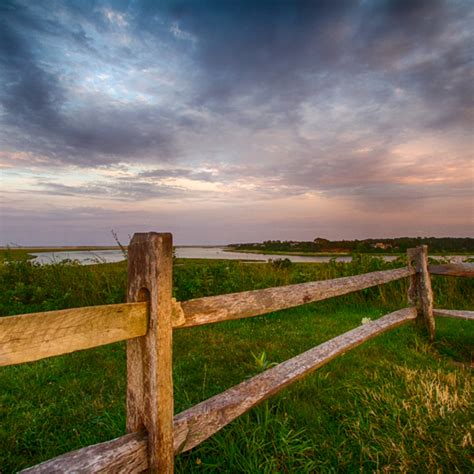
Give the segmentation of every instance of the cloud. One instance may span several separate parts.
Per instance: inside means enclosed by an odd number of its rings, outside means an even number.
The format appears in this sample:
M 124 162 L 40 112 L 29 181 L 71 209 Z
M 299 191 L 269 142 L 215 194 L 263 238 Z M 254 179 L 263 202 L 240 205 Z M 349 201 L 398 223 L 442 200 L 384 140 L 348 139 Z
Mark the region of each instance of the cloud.
M 368 102 L 389 103 L 394 110 L 405 105 L 392 91 L 400 90 L 429 111 L 420 125 L 441 129 L 471 125 L 473 88 L 468 69 L 472 63 L 467 36 L 472 11 L 463 4 L 449 4 L 445 2 L 379 2 L 362 4 L 348 1 L 323 2 L 267 2 L 203 3 L 187 2 L 133 4 L 125 8 L 104 4 L 88 9 L 79 3 L 59 5 L 57 14 L 45 4 L 36 7 L 4 6 L 2 16 L 4 83 L 1 94 L 6 130 L 3 139 L 7 145 L 25 152 L 32 151 L 51 157 L 51 162 L 87 166 L 136 161 L 189 161 L 189 146 L 197 131 L 209 135 L 223 120 L 249 130 L 295 128 L 295 136 L 303 123 L 302 109 L 309 101 L 330 110 L 338 98 L 351 95 L 355 110 Z M 383 115 L 386 133 L 399 131 L 398 119 L 390 125 Z M 375 124 L 380 115 L 376 112 L 364 118 Z M 418 129 L 421 117 L 414 117 Z M 183 92 L 176 97 L 176 86 Z
M 174 168 L 172 169 L 154 169 L 141 172 L 138 176 L 145 178 L 156 178 L 160 179 L 169 178 L 183 178 L 198 181 L 216 182 L 216 177 L 215 173 L 208 171 L 197 171 L 188 169 L 178 168 Z
M 180 187 L 162 184 L 151 183 L 147 181 L 139 181 L 127 179 L 119 179 L 112 182 L 94 182 L 86 184 L 74 185 L 67 185 L 56 182 L 40 181 L 37 183 L 38 193 L 50 194 L 56 196 L 84 196 L 111 200 L 138 201 L 149 200 L 159 198 L 183 198 L 189 195 L 189 191 Z
M 4 111 L 8 117 L 11 124 L 21 126 L 27 123 L 36 128 L 43 128 L 54 127 L 58 121 L 57 107 L 62 101 L 62 91 L 55 76 L 42 69 L 36 62 L 24 40 L 16 35 L 10 25 L 4 22 L 1 29 L 0 45 L 1 61 L 3 72 L 3 84 L 1 98 Z
M 472 125 L 474 121 L 473 61 L 471 52 L 474 9 L 470 1 L 328 1 L 292 1 L 55 2 L 2 2 L 0 13 L 0 137 L 2 166 L 11 172 L 8 184 L 10 192 L 26 192 L 19 176 L 29 176 L 31 196 L 58 197 L 125 203 L 147 203 L 181 199 L 187 203 L 208 201 L 216 205 L 248 203 L 265 208 L 275 198 L 310 199 L 314 196 L 351 201 L 355 209 L 366 211 L 372 205 L 395 212 L 413 199 L 426 203 L 436 200 L 465 203 L 472 175 Z M 65 174 L 89 177 L 72 180 L 63 179 Z
M 142 156 L 153 153 L 153 158 L 165 161 L 173 155 L 173 136 L 181 124 L 171 110 L 158 110 L 154 107 L 141 104 L 131 107 L 116 100 L 111 100 L 90 90 L 82 91 L 78 88 L 78 76 L 93 73 L 83 61 L 88 59 L 80 54 L 90 55 L 89 60 L 101 62 L 101 58 L 90 46 L 92 41 L 76 23 L 49 27 L 60 21 L 60 17 L 49 18 L 45 10 L 38 11 L 14 6 L 4 6 L 1 16 L 0 58 L 2 66 L 2 87 L 0 92 L 4 129 L 2 141 L 13 149 L 42 154 L 49 157 L 52 164 L 57 163 L 91 166 L 135 159 L 134 155 Z M 52 49 L 51 40 L 61 35 L 63 48 Z M 72 60 L 67 58 L 79 45 L 84 50 Z M 48 57 L 54 53 L 64 53 L 60 60 Z M 43 52 L 38 54 L 36 38 Z

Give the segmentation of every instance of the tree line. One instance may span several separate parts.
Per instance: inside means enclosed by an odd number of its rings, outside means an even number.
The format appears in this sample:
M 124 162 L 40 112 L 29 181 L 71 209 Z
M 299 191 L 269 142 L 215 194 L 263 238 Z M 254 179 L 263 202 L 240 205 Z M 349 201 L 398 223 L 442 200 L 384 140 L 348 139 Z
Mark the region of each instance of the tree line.
M 404 253 L 407 249 L 421 245 L 428 245 L 430 252 L 459 252 L 463 253 L 470 252 L 474 252 L 474 238 L 432 237 L 408 237 L 377 239 L 351 240 L 340 240 L 332 241 L 321 237 L 317 237 L 312 241 L 291 241 L 269 240 L 259 243 L 244 243 L 232 244 L 231 247 L 237 250 L 244 250 L 286 252 L 328 252 L 332 253 L 336 252 L 353 253 Z

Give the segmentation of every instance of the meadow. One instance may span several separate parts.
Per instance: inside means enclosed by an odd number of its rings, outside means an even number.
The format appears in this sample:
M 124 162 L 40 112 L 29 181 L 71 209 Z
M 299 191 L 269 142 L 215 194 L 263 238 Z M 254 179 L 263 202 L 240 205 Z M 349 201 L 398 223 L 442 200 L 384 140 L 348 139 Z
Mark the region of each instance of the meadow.
M 176 457 L 176 472 L 389 472 L 393 471 L 472 472 L 473 448 L 472 384 L 471 365 L 474 346 L 474 326 L 471 321 L 438 319 L 435 344 L 430 345 L 422 327 L 411 323 L 379 337 L 338 358 L 244 415 L 195 449 Z M 120 436 L 125 432 L 125 343 L 118 343 L 91 350 L 0 369 L 0 473 L 10 473 L 74 449 Z M 400 281 L 337 298 L 249 319 L 174 331 L 174 388 L 176 413 L 278 363 L 361 324 L 363 318 L 374 319 L 406 305 L 407 281 Z M 125 301 L 126 263 L 82 266 L 71 263 L 38 267 L 24 260 L 0 265 L 0 316 L 81 306 L 117 303 Z M 363 273 L 404 265 L 403 257 L 389 264 L 377 258 L 360 256 L 350 263 L 296 264 L 176 260 L 174 268 L 174 296 L 179 300 Z M 472 279 L 433 277 L 435 307 L 472 310 L 474 283 Z

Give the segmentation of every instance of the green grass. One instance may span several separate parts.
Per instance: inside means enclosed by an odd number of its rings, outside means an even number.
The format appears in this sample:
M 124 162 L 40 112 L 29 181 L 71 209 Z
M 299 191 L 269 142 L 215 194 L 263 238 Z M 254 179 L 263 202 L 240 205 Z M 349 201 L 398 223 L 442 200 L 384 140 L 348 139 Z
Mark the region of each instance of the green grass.
M 411 323 L 379 337 L 338 358 L 238 419 L 196 448 L 176 457 L 176 472 L 326 472 L 421 471 L 472 472 L 472 382 L 470 368 L 474 347 L 474 325 L 469 321 L 441 319 L 437 321 L 437 336 L 434 345 L 427 344 L 424 331 Z M 1 368 L 0 378 L 0 472 L 6 474 L 74 449 L 120 436 L 125 433 L 125 344 L 112 345 L 28 364 Z M 257 360 L 263 354 L 267 364 L 282 361 L 359 325 L 363 317 L 375 318 L 405 305 L 406 282 L 396 282 L 347 296 L 254 318 L 174 331 L 174 379 L 175 411 L 179 412 L 261 371 L 263 367 Z M 21 262 L 0 267 L 0 315 L 123 301 L 126 281 L 126 268 L 123 263 L 90 267 L 63 265 L 40 267 Z M 293 264 L 289 269 L 278 269 L 268 264 L 246 264 L 235 262 L 183 262 L 175 268 L 175 296 L 180 300 L 196 297 L 365 272 L 397 265 L 362 258 L 352 264 Z M 438 306 L 456 309 L 472 309 L 473 280 L 440 278 L 433 281 Z
M 20 249 L 0 248 L 0 264 L 6 261 L 25 261 L 30 260 L 35 258 L 31 253 L 38 251 L 42 251 L 38 249 Z

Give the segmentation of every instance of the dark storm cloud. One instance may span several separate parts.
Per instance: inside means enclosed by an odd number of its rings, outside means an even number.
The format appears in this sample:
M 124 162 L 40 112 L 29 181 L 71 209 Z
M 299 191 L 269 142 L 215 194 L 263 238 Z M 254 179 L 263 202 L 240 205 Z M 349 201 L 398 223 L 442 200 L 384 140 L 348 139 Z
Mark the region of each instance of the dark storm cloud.
M 4 149 L 36 153 L 51 164 L 70 164 L 88 168 L 125 162 L 136 164 L 174 162 L 172 170 L 145 171 L 137 175 L 136 189 L 125 190 L 117 179 L 117 191 L 110 196 L 160 196 L 148 179 L 183 178 L 207 182 L 228 182 L 232 179 L 259 179 L 272 193 L 279 188 L 290 195 L 312 190 L 352 195 L 363 185 L 382 183 L 379 191 L 393 197 L 399 175 L 385 164 L 394 158 L 389 149 L 398 142 L 427 130 L 472 130 L 472 36 L 470 30 L 473 11 L 471 2 L 425 1 L 327 1 L 97 2 L 3 3 L 0 12 L 2 142 Z M 257 133 L 264 130 L 288 133 L 287 150 L 274 156 L 254 148 L 250 157 L 240 163 L 230 146 L 257 144 Z M 186 164 L 211 162 L 217 156 L 219 161 L 219 172 L 190 171 Z M 95 83 L 104 71 L 118 83 Z M 307 108 L 321 116 L 313 123 L 304 115 Z M 375 141 L 369 153 L 357 154 L 367 141 Z M 305 137 L 302 128 L 315 132 L 316 138 Z M 97 188 L 86 187 L 80 192 L 97 194 Z M 90 76 L 92 85 L 83 86 L 83 76 Z M 335 114 L 335 108 L 345 103 L 345 112 Z M 343 141 L 344 134 L 358 134 L 355 138 Z M 58 185 L 48 192 L 67 192 Z M 139 71 L 124 81 L 128 70 Z M 263 161 L 257 168 L 251 166 L 257 158 Z
M 63 100 L 62 91 L 55 76 L 43 70 L 37 63 L 26 40 L 18 36 L 7 22 L 2 22 L 0 30 L 0 59 L 2 67 L 2 79 L 1 100 L 10 124 L 20 126 L 27 124 L 36 127 L 47 128 L 58 124 L 58 115 L 57 110 Z
M 173 154 L 171 135 L 179 123 L 170 111 L 160 110 L 140 104 L 130 107 L 107 102 L 100 98 L 83 110 L 70 110 L 69 106 L 74 97 L 74 92 L 68 89 L 61 76 L 66 75 L 60 63 L 64 58 L 55 58 L 53 64 L 48 64 L 48 51 L 38 47 L 37 41 L 55 39 L 62 41 L 74 50 L 82 48 L 93 59 L 100 54 L 90 46 L 92 41 L 76 21 L 64 26 L 42 16 L 46 14 L 45 10 L 24 7 L 9 3 L 2 5 L 0 12 L 0 50 L 1 78 L 0 99 L 3 110 L 3 147 L 24 151 L 32 151 L 49 157 L 52 162 L 88 166 L 117 162 L 124 158 L 153 151 L 156 158 L 166 160 Z M 79 21 L 84 15 L 72 6 L 69 13 Z M 80 68 L 72 74 L 82 74 Z M 90 20 L 95 20 L 97 15 L 91 15 Z
M 472 9 L 468 2 L 461 3 L 434 1 L 399 1 L 369 2 L 339 1 L 301 2 L 209 2 L 205 4 L 194 2 L 174 2 L 163 12 L 187 34 L 198 39 L 191 47 L 201 76 L 195 92 L 196 106 L 205 106 L 226 115 L 231 114 L 249 120 L 244 111 L 233 105 L 232 100 L 241 96 L 251 96 L 254 104 L 266 104 L 269 108 L 251 126 L 271 126 L 298 117 L 298 106 L 313 94 L 324 102 L 324 95 L 338 86 L 345 87 L 358 75 L 371 75 L 366 81 L 383 80 L 386 86 L 370 96 L 380 101 L 389 99 L 390 89 L 403 86 L 424 101 L 432 115 L 424 125 L 468 125 L 466 111 L 472 104 L 472 53 L 472 41 L 465 41 Z M 144 7 L 137 18 L 138 27 L 153 33 L 156 25 L 155 9 L 153 2 L 148 8 Z
M 208 107 L 219 113 L 233 116 L 236 121 L 250 121 L 246 111 L 231 102 L 238 97 L 251 97 L 253 104 L 267 106 L 267 113 L 251 121 L 250 126 L 272 126 L 283 123 L 288 126 L 288 119 L 295 116 L 299 105 L 309 94 L 329 86 L 325 75 L 327 68 L 338 68 L 343 59 L 340 46 L 334 46 L 335 28 L 349 19 L 355 2 L 340 1 L 336 2 L 209 2 L 205 5 L 194 2 L 181 2 L 173 3 L 164 13 L 181 29 L 197 41 L 191 45 L 200 78 L 193 96 L 193 105 L 197 107 Z M 147 27 L 150 32 L 154 31 L 153 21 L 139 22 L 139 28 Z M 145 18 L 153 18 L 152 15 L 141 15 Z

